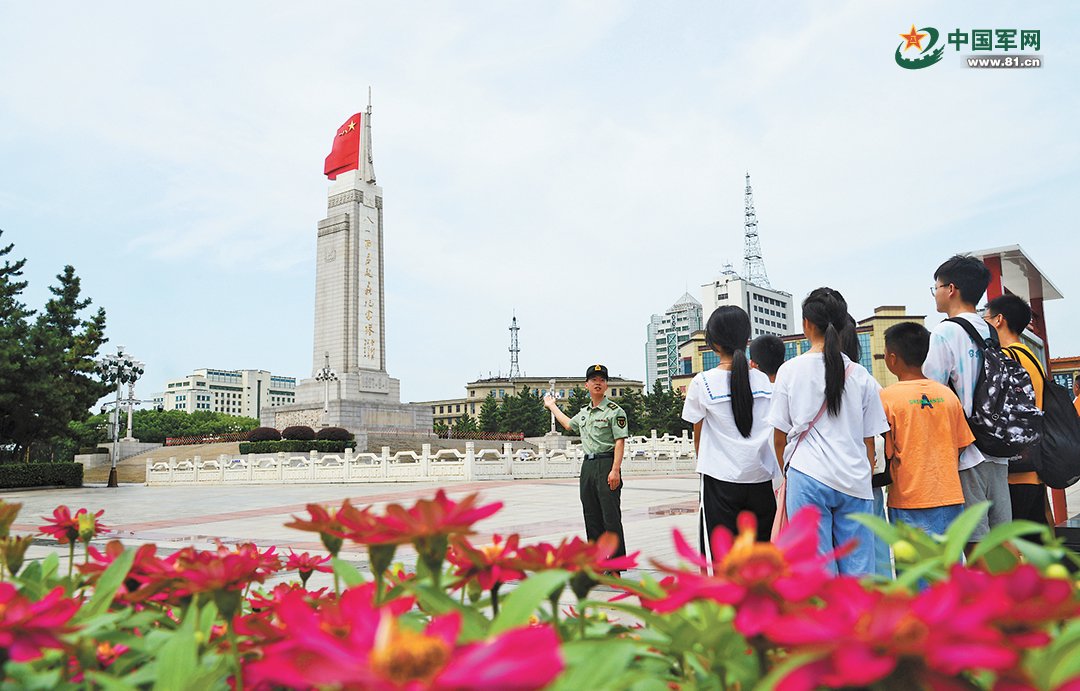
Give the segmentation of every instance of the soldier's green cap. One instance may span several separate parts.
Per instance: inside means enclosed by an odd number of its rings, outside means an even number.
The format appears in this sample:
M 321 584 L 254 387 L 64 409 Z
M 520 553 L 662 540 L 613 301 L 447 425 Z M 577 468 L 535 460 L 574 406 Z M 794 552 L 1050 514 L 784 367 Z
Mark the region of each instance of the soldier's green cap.
M 606 380 L 609 378 L 607 367 L 601 364 L 596 364 L 589 367 L 586 372 L 585 379 L 587 380 L 591 378 L 599 376 Z

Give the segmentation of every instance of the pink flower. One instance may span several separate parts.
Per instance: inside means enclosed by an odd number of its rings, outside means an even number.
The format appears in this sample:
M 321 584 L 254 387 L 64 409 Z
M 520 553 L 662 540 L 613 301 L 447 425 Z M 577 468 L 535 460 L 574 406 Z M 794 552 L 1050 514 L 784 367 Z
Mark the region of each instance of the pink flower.
M 52 517 L 44 517 L 47 523 L 52 524 L 39 527 L 41 533 L 52 536 L 61 544 L 67 544 L 78 540 L 88 544 L 97 534 L 108 532 L 107 526 L 96 521 L 103 514 L 104 509 L 90 515 L 86 508 L 80 508 L 73 516 L 66 505 L 61 505 L 55 509 Z
M 551 627 L 534 627 L 510 631 L 487 641 L 460 646 L 456 643 L 462 622 L 458 613 L 433 618 L 421 632 L 402 623 L 397 617 L 412 606 L 412 600 L 396 600 L 381 606 L 373 605 L 374 583 L 347 590 L 337 603 L 325 603 L 317 610 L 295 596 L 286 595 L 275 612 L 284 637 L 264 647 L 262 658 L 247 665 L 246 678 L 254 685 L 264 684 L 303 688 L 331 686 L 381 689 L 540 688 L 548 684 L 563 668 L 558 639 Z
M 290 549 L 290 553 L 285 565 L 285 570 L 297 570 L 303 584 L 306 585 L 307 581 L 313 572 L 331 573 L 333 569 L 325 564 L 331 560 L 331 556 L 320 557 L 316 557 L 307 552 L 298 555 Z
M 677 553 L 696 568 L 689 570 L 657 565 L 673 577 L 664 588 L 667 596 L 656 598 L 641 592 L 642 604 L 661 613 L 673 611 L 694 599 L 709 599 L 736 607 L 735 627 L 742 633 L 749 636 L 760 634 L 779 616 L 786 603 L 802 602 L 818 592 L 830 577 L 825 567 L 831 557 L 819 555 L 817 551 L 817 530 L 820 516 L 816 507 L 804 507 L 790 522 L 774 543 L 756 542 L 756 520 L 752 513 L 744 512 L 738 517 L 739 533 L 737 537 L 720 527 L 711 535 L 712 562 L 688 544 L 679 531 L 673 531 Z
M 80 601 L 64 597 L 64 587 L 57 587 L 40 600 L 35 602 L 23 597 L 12 584 L 0 581 L 0 658 L 7 657 L 19 663 L 40 657 L 43 649 L 65 647 L 59 636 L 77 630 L 68 623 L 79 609 Z
M 963 671 L 1009 671 L 1019 662 L 1019 656 L 1000 632 L 988 623 L 987 611 L 965 606 L 955 587 L 914 596 L 904 591 L 869 590 L 853 578 L 839 577 L 826 582 L 815 596 L 822 606 L 807 605 L 790 610 L 771 622 L 765 633 L 769 639 L 789 648 L 793 655 L 810 653 L 814 656 L 783 679 L 777 688 L 786 691 L 827 687 L 866 686 L 887 680 L 908 688 L 953 688 L 947 684 Z

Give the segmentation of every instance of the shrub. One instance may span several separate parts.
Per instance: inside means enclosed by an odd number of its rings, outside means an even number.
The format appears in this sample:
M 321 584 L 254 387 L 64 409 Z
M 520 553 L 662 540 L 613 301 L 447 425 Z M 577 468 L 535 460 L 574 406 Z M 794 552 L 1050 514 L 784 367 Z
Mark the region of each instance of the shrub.
M 300 425 L 287 427 L 281 431 L 281 438 L 288 440 L 313 440 L 316 438 L 314 430 L 307 426 Z
M 351 441 L 355 438 L 353 434 L 344 428 L 338 427 L 326 427 L 320 429 L 317 433 L 315 438 L 319 440 L 346 441 Z
M 273 441 L 281 440 L 281 435 L 275 428 L 267 427 L 259 427 L 249 432 L 248 441 L 252 442 Z
M 355 446 L 349 442 L 332 440 L 286 440 L 270 441 L 246 442 L 240 444 L 239 454 L 266 454 L 282 452 L 291 453 L 306 453 L 313 450 L 322 453 L 339 453 L 344 451 L 346 447 Z
M 80 463 L 15 463 L 0 465 L 0 488 L 34 487 L 62 485 L 66 487 L 81 487 L 83 483 L 83 474 L 84 466 Z

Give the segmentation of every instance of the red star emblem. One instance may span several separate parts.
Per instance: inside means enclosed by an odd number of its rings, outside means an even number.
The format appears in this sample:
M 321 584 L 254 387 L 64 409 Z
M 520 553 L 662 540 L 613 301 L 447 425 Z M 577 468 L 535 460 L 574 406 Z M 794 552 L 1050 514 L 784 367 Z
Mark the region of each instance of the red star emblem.
M 914 25 L 912 25 L 909 34 L 900 34 L 899 36 L 907 41 L 904 47 L 905 52 L 909 48 L 914 47 L 921 51 L 922 50 L 921 43 L 922 39 L 926 38 L 929 35 L 925 33 L 918 33 Z

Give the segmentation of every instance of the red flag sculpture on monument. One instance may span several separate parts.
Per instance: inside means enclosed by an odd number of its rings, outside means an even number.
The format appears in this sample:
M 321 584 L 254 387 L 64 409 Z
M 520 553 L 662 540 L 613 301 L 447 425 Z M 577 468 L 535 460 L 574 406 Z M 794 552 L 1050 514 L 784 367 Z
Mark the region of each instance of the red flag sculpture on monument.
M 358 169 L 361 138 L 361 114 L 357 113 L 350 117 L 337 131 L 331 153 L 325 158 L 324 173 L 329 179 L 334 180 L 339 174 L 349 171 Z

